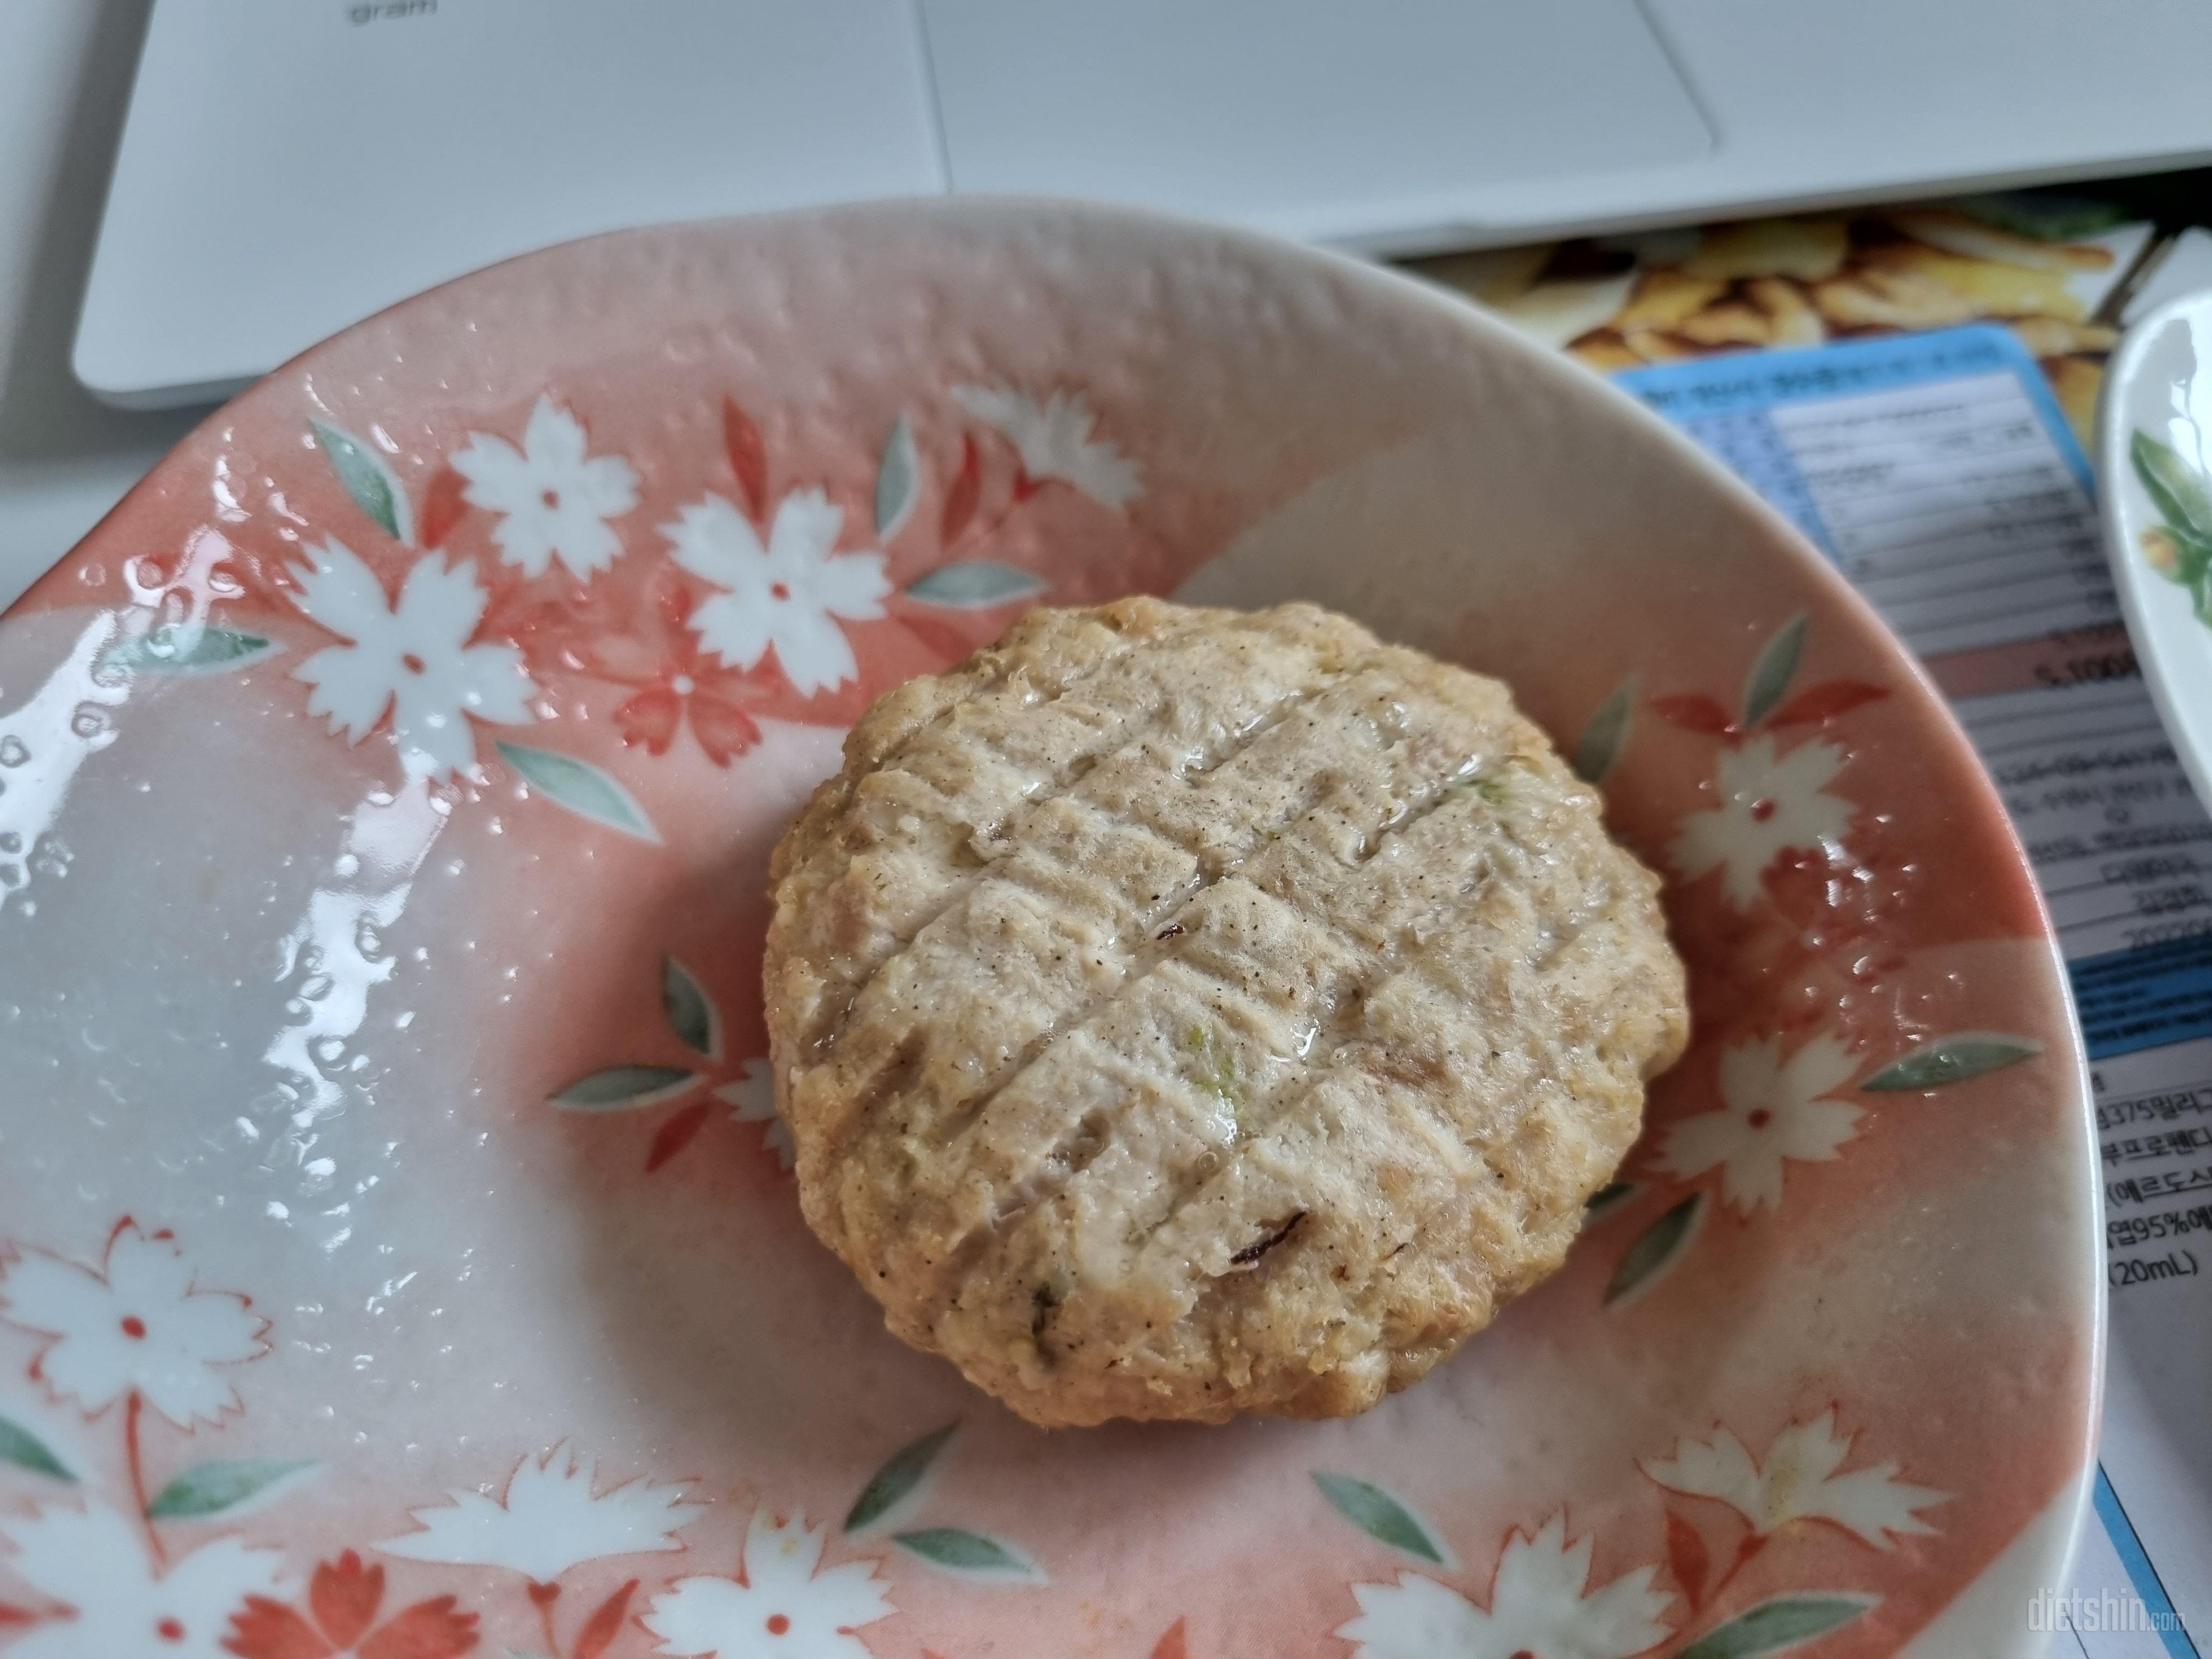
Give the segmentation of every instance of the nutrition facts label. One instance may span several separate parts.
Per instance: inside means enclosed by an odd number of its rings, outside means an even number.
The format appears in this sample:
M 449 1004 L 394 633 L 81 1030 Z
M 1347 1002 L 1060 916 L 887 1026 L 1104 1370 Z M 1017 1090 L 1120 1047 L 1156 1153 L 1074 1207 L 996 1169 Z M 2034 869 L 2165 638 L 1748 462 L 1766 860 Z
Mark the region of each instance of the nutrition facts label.
M 2201 935 L 2212 908 L 2203 864 L 2212 832 L 2124 647 L 2113 642 L 2114 660 L 2125 665 L 2128 677 L 2098 684 L 2001 692 L 1961 701 L 1957 709 L 1995 778 L 2037 867 L 2068 958 L 2073 963 Z
M 2087 1596 L 2134 1596 L 2145 1618 L 2119 1634 L 2069 1625 L 2051 1649 L 2101 1659 L 2197 1655 L 2187 1631 L 2212 1631 L 2212 1589 L 2197 1569 L 2212 1557 L 2212 1421 L 2192 1402 L 2177 1438 L 2177 1400 L 2198 1400 L 2212 1356 L 2212 830 L 2152 706 L 2119 617 L 2095 517 L 2090 471 L 2038 366 L 2007 329 L 1982 326 L 1664 366 L 1622 374 L 1620 383 L 1702 442 L 1804 530 L 1920 656 L 1976 744 L 2027 845 L 2058 930 L 2093 1064 L 2113 1308 L 2108 1399 L 2093 1535 L 2084 1545 L 2075 1587 Z
M 1802 478 L 1832 557 L 1923 657 L 1996 644 L 2045 630 L 2116 620 L 2119 614 L 2089 497 L 2016 373 L 1998 371 L 1777 408 L 1767 416 Z
M 2212 1472 L 2212 1416 L 2203 1409 L 2204 1376 L 2212 1366 L 2212 1319 L 2208 1319 L 2205 1270 L 2212 1267 L 2212 1039 L 2146 1048 L 2092 1065 L 2104 1192 L 2108 1279 L 2114 1295 L 2096 1525 L 2087 1529 L 2075 1583 L 2101 1596 L 2107 1585 L 2134 1587 L 2148 1610 L 2160 1610 L 2159 1592 L 2181 1617 L 2148 1641 L 2141 1622 L 2133 1634 L 2081 1632 L 2076 1646 L 2092 1659 L 2198 1654 L 2188 1632 L 2206 1631 L 2203 1564 L 2212 1559 L 2212 1504 L 2206 1500 L 2207 1472 Z

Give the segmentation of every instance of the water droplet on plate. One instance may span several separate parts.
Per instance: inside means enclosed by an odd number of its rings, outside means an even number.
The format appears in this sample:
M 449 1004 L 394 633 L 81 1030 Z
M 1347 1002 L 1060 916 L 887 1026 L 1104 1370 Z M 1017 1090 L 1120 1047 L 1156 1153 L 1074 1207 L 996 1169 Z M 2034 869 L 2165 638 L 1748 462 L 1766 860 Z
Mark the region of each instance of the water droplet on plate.
M 12 768 L 23 766 L 30 758 L 30 751 L 20 737 L 11 733 L 0 738 L 0 765 Z

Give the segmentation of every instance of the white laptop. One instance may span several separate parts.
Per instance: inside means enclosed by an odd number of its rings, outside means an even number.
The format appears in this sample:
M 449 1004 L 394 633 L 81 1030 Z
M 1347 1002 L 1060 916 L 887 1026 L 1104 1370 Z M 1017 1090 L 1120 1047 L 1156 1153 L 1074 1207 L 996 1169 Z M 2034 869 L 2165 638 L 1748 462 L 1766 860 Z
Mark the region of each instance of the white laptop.
M 97 395 L 127 406 L 176 404 L 228 392 L 328 333 L 415 290 L 514 252 L 629 223 L 945 190 L 1073 194 L 1153 205 L 1380 252 L 1479 246 L 1757 210 L 2180 165 L 2212 156 L 2212 8 L 2197 0 L 156 0 L 75 345 L 76 372 Z

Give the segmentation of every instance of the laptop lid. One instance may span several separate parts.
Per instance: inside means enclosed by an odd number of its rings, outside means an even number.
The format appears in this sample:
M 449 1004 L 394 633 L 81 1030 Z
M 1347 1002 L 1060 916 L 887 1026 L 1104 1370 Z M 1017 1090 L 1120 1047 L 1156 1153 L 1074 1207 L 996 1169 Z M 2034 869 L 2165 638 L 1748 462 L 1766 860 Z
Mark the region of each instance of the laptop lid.
M 1842 8 L 1750 0 L 156 0 L 75 345 L 79 378 L 111 402 L 152 407 L 222 394 L 358 317 L 449 276 L 529 248 L 626 224 L 951 189 L 1081 194 L 1194 212 L 1372 251 L 1414 252 L 2171 165 L 2212 157 L 2212 106 L 2197 84 L 2212 52 L 2212 9 L 2197 0 L 1857 0 Z

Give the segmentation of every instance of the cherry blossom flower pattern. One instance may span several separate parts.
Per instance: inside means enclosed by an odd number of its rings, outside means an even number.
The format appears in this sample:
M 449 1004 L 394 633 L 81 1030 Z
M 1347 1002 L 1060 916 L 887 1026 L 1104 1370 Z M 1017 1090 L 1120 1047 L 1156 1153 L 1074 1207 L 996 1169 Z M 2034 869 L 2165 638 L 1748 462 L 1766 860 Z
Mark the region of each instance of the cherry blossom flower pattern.
M 732 667 L 751 669 L 773 648 L 782 672 L 799 691 L 808 694 L 833 688 L 858 676 L 856 655 L 836 621 L 874 620 L 885 615 L 880 600 L 891 591 L 881 552 L 836 553 L 844 514 L 820 489 L 792 491 L 778 506 L 764 547 L 751 522 L 727 498 L 713 494 L 680 508 L 678 519 L 660 526 L 678 564 L 720 590 L 698 606 L 690 623 L 706 649 Z
M 536 1584 L 548 1584 L 576 1565 L 604 1558 L 678 1551 L 684 1547 L 675 1534 L 708 1507 L 688 1498 L 685 1482 L 655 1484 L 638 1477 L 595 1493 L 596 1462 L 578 1461 L 563 1441 L 537 1459 L 523 1458 L 498 1500 L 475 1491 L 448 1491 L 448 1504 L 410 1511 L 420 1530 L 383 1540 L 375 1547 L 386 1554 L 422 1562 L 493 1566 L 521 1573 Z
M 502 560 L 535 578 L 556 561 L 579 577 L 589 575 L 613 562 L 622 545 L 609 520 L 633 509 L 638 501 L 637 476 L 628 462 L 617 456 L 590 456 L 583 427 L 568 411 L 541 395 L 528 417 L 520 450 L 498 436 L 471 431 L 468 446 L 452 455 L 451 464 L 468 482 L 465 499 L 498 515 L 493 531 Z
M 1784 1192 L 1785 1161 L 1818 1162 L 1836 1159 L 1841 1146 L 1854 1138 L 1862 1108 L 1824 1096 L 1850 1081 L 1857 1064 L 1841 1042 L 1827 1034 L 1814 1034 L 1785 1060 L 1778 1036 L 1757 1039 L 1723 1050 L 1717 1068 L 1722 1109 L 1680 1119 L 1668 1127 L 1656 1154 L 1656 1168 L 1686 1181 L 1720 1166 L 1723 1201 L 1747 1215 L 1763 1206 L 1778 1206 Z
M 4 1650 L 11 1659 L 124 1659 L 124 1656 L 160 1656 L 161 1659 L 232 1659 L 223 1644 L 227 1620 L 245 1596 L 282 1589 L 282 1553 L 224 1537 L 202 1546 L 157 1573 L 131 1520 L 117 1510 L 98 1506 L 84 1509 L 52 1507 L 29 1517 L 0 1516 L 0 1535 L 13 1549 L 0 1558 L 11 1572 L 62 1609 L 27 1628 Z
M 690 629 L 695 596 L 676 580 L 664 583 L 640 608 L 641 625 L 636 634 L 603 634 L 586 648 L 594 676 L 629 688 L 634 694 L 613 712 L 626 742 L 657 757 L 665 754 L 686 722 L 702 751 L 720 767 L 759 743 L 761 731 L 745 707 L 750 684 L 744 673 L 718 666 Z
M 520 725 L 535 719 L 527 700 L 538 691 L 516 647 L 505 643 L 472 642 L 489 598 L 476 579 L 473 560 L 447 568 L 441 554 L 425 554 L 410 568 L 394 602 L 366 562 L 335 538 L 328 538 L 312 549 L 294 601 L 310 618 L 345 641 L 316 652 L 294 669 L 294 677 L 312 686 L 308 711 L 328 719 L 331 730 L 357 744 L 389 714 L 407 774 L 437 777 L 465 772 L 475 765 L 476 750 L 469 719 Z
M 1949 1494 L 1898 1480 L 1899 1466 L 1893 1462 L 1838 1474 L 1856 1437 L 1836 1433 L 1836 1413 L 1832 1408 L 1808 1422 L 1788 1424 L 1775 1437 L 1763 1462 L 1754 1461 L 1741 1440 L 1723 1426 L 1708 1441 L 1681 1437 L 1672 1456 L 1644 1461 L 1638 1466 L 1651 1480 L 1672 1492 L 1719 1499 L 1735 1510 L 1761 1540 L 1798 1521 L 1821 1521 L 1843 1528 L 1877 1548 L 1890 1548 L 1893 1535 L 1933 1534 L 1936 1530 L 1914 1512 L 1948 1500 Z
M 1022 467 L 1015 486 L 1017 498 L 1026 496 L 1048 480 L 1059 480 L 1106 506 L 1121 510 L 1141 492 L 1139 469 L 1112 443 L 1095 437 L 1096 416 L 1080 394 L 1055 390 L 1042 404 L 1031 394 L 1018 389 L 963 385 L 952 387 L 951 396 L 967 412 L 997 429 L 1014 445 Z
M 870 1650 L 853 1632 L 896 1612 L 874 1575 L 874 1563 L 862 1559 L 820 1571 L 827 1526 L 808 1527 L 803 1514 L 782 1521 L 760 1510 L 751 1516 L 735 1575 L 684 1577 L 655 1598 L 640 1620 L 659 1643 L 658 1653 L 672 1656 L 793 1659 L 866 1659 Z
M 1842 856 L 1842 840 L 1856 809 L 1849 800 L 1823 790 L 1844 763 L 1842 750 L 1820 738 L 1809 739 L 1782 755 L 1772 735 L 1761 733 L 1720 754 L 1717 782 L 1722 805 L 1686 816 L 1670 848 L 1670 859 L 1684 880 L 1694 881 L 1717 868 L 1723 870 L 1722 891 L 1732 906 L 1747 910 L 1756 902 L 1765 870 L 1786 850 L 1822 850 L 1831 858 Z
M 1627 1659 L 1667 1638 L 1670 1628 L 1663 1620 L 1672 1597 L 1652 1586 L 1656 1564 L 1638 1567 L 1593 1589 L 1589 1584 L 1593 1539 L 1568 1540 L 1564 1513 L 1555 1514 L 1532 1535 L 1517 1528 L 1510 1533 L 1498 1564 L 1486 1608 L 1425 1575 L 1401 1571 L 1395 1583 L 1356 1583 L 1351 1587 L 1361 1614 L 1336 1629 L 1335 1636 L 1353 1644 L 1357 1659 Z
M 768 1126 L 762 1140 L 764 1146 L 775 1153 L 782 1169 L 790 1170 L 795 1162 L 795 1148 L 787 1126 L 783 1122 L 775 1107 L 773 1070 L 765 1057 L 744 1061 L 738 1078 L 714 1090 L 715 1098 L 735 1108 L 732 1120 L 743 1123 L 764 1123 Z
M 383 1566 L 364 1566 L 356 1551 L 346 1550 L 336 1560 L 319 1563 L 310 1583 L 307 1613 L 264 1595 L 249 1595 L 243 1607 L 234 1613 L 225 1650 L 238 1659 L 331 1659 L 346 1653 L 358 1659 L 457 1659 L 477 1645 L 477 1613 L 456 1610 L 456 1597 L 447 1595 L 416 1602 L 382 1621 L 378 1620 L 386 1587 Z
M 242 1407 L 234 1387 L 216 1368 L 248 1361 L 267 1352 L 267 1322 L 250 1313 L 245 1297 L 197 1289 L 191 1265 L 166 1235 L 147 1236 L 128 1220 L 114 1230 L 99 1268 L 86 1267 L 39 1250 L 27 1250 L 0 1270 L 0 1318 L 52 1340 L 34 1361 L 34 1370 L 57 1397 L 74 1400 L 88 1416 L 134 1392 L 179 1429 L 217 1422 Z

